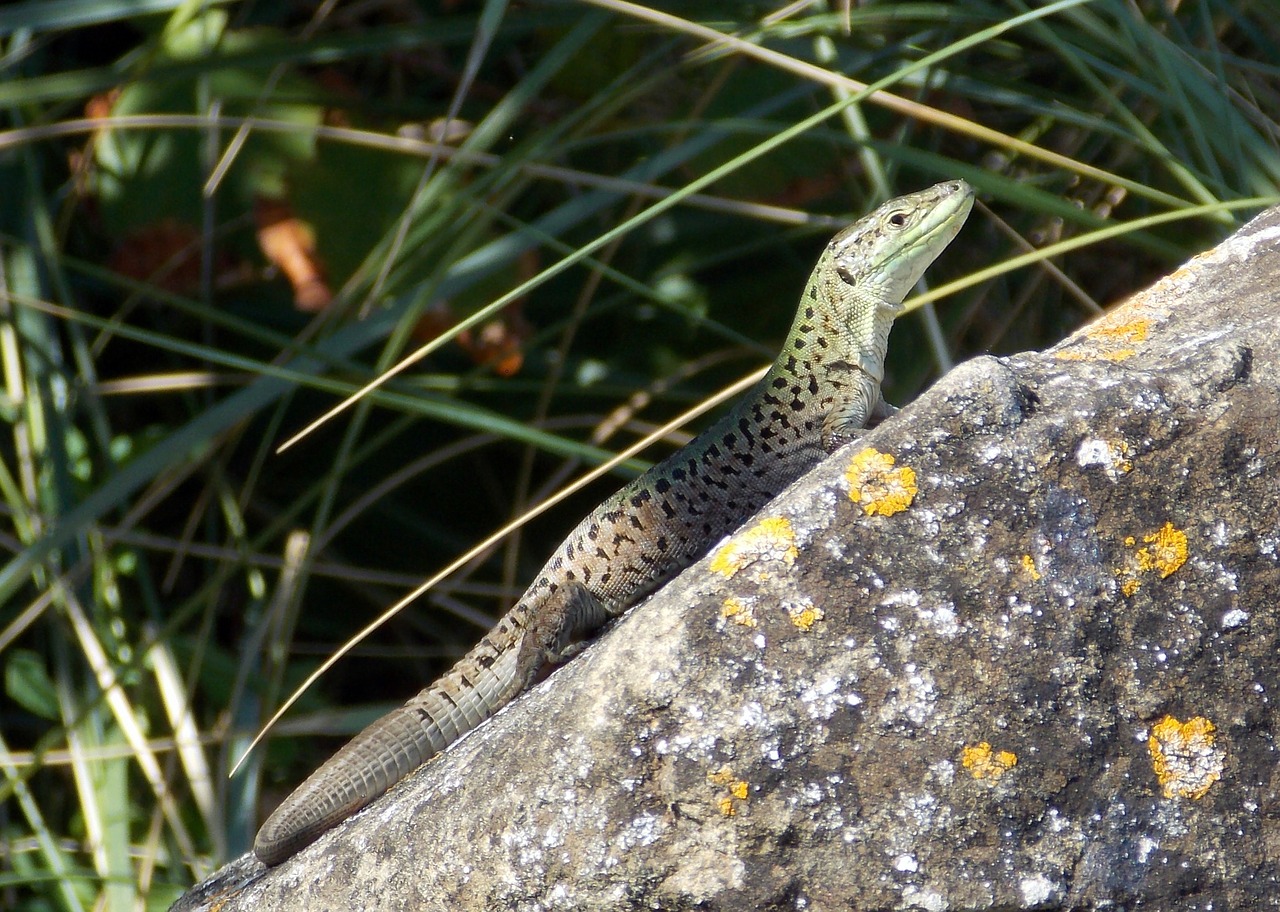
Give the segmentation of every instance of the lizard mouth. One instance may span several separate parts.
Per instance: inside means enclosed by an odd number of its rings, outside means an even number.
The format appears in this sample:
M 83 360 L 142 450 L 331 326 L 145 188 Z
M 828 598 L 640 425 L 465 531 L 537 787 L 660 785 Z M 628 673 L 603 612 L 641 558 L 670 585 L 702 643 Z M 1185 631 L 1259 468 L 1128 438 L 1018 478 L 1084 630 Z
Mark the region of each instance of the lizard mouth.
M 966 220 L 974 199 L 974 192 L 967 182 L 956 178 L 886 203 L 854 224 L 831 241 L 835 272 L 846 286 L 868 294 L 877 302 L 897 314 L 905 298 L 934 260 L 953 240 Z

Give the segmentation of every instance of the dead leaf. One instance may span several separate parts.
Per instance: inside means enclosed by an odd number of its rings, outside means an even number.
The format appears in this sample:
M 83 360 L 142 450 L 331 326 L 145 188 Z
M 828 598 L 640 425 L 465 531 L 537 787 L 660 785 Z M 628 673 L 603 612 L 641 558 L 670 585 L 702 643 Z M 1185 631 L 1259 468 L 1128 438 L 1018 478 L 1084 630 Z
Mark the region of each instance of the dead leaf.
M 478 328 L 465 330 L 458 334 L 456 342 L 476 364 L 490 367 L 498 376 L 507 377 L 515 375 L 523 366 L 523 346 L 533 334 L 535 328 L 523 315 L 523 297 L 507 305 L 498 316 L 482 324 Z M 431 306 L 418 322 L 413 331 L 414 338 L 421 342 L 430 341 L 450 329 L 459 320 L 448 302 L 437 302 Z M 520 257 L 517 267 L 518 280 L 525 281 L 537 272 L 539 261 L 535 252 L 527 252 Z
M 154 223 L 130 232 L 112 254 L 109 265 L 114 271 L 139 281 L 151 283 L 176 294 L 189 294 L 199 290 L 201 266 L 198 254 L 200 234 L 195 227 L 170 217 L 166 217 Z
M 490 367 L 498 376 L 509 377 L 518 373 L 523 364 L 523 345 L 533 333 L 533 327 L 523 315 L 521 301 L 516 301 L 506 307 L 498 317 L 481 325 L 476 331 L 466 330 L 459 334 L 457 341 L 476 364 Z
M 301 311 L 312 313 L 319 312 L 329 305 L 333 296 L 327 282 L 324 267 L 316 255 L 314 232 L 309 224 L 297 218 L 285 200 L 256 197 L 254 203 L 254 214 L 259 245 L 265 257 L 283 273 L 293 287 L 295 308 Z

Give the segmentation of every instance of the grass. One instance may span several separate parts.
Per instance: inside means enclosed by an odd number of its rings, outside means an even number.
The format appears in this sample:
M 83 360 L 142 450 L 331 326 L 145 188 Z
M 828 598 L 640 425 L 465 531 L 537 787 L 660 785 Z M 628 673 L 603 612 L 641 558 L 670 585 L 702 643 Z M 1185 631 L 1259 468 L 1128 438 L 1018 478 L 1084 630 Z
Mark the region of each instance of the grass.
M 249 845 L 263 813 L 346 736 L 437 675 L 503 611 L 564 532 L 620 482 L 687 436 L 672 430 L 448 577 L 327 671 L 232 778 L 228 768 L 296 684 L 399 596 L 564 484 L 771 358 L 817 250 L 834 229 L 888 196 L 953 176 L 971 181 L 983 204 L 929 279 L 940 295 L 894 331 L 887 397 L 906 402 L 959 358 L 1048 346 L 1107 305 L 1213 244 L 1277 197 L 1280 18 L 1275 2 L 866 3 L 798 3 L 446 2 L 329 3 L 30 0 L 0 7 L 0 410 L 7 428 L 0 447 L 0 663 L 7 697 L 0 712 L 0 905 L 18 910 L 163 908 L 188 884 Z M 417 360 L 282 453 L 276 447 L 338 402 L 415 352 Z

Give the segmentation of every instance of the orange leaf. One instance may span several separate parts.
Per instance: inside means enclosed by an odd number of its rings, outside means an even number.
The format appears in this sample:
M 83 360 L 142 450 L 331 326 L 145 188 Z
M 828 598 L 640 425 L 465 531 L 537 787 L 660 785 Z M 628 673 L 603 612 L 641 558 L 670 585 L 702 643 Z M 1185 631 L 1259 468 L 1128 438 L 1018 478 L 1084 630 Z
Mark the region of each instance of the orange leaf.
M 508 377 L 517 374 L 523 365 L 523 344 L 533 333 L 533 326 L 524 318 L 520 301 L 516 301 L 506 307 L 499 316 L 481 325 L 476 332 L 466 330 L 459 334 L 457 341 L 477 364 L 491 367 L 498 376 Z
M 297 218 L 285 200 L 256 197 L 253 205 L 259 245 L 266 258 L 280 269 L 293 287 L 295 308 L 305 312 L 317 312 L 323 310 L 332 301 L 332 293 L 328 286 L 323 265 L 316 256 L 314 234 L 309 224 Z
M 498 376 L 508 377 L 517 374 L 523 365 L 523 345 L 533 335 L 534 327 L 522 314 L 523 297 L 507 305 L 500 314 L 473 330 L 465 330 L 458 334 L 457 343 L 476 364 L 490 367 Z M 440 301 L 431 305 L 415 326 L 412 333 L 414 338 L 420 342 L 428 342 L 450 329 L 459 319 L 448 302 Z M 522 282 L 533 276 L 539 268 L 539 259 L 536 252 L 530 251 L 521 255 L 516 264 L 517 278 Z

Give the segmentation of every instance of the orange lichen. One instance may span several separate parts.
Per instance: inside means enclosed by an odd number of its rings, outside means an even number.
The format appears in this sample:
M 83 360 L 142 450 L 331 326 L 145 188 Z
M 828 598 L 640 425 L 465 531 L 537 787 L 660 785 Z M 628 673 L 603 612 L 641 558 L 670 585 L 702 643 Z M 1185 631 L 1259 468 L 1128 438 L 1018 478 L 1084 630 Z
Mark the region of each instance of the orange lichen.
M 965 747 L 961 754 L 961 764 L 976 779 L 999 779 L 1019 761 L 1013 752 L 1003 750 L 995 752 L 989 742 L 984 741 L 974 745 Z
M 723 601 L 721 608 L 721 616 L 745 627 L 753 628 L 757 626 L 757 622 L 754 611 L 754 606 L 742 599 L 730 596 Z
M 1100 325 L 1086 330 L 1085 337 L 1097 345 L 1084 349 L 1076 348 L 1055 353 L 1056 359 L 1072 361 L 1101 360 L 1116 362 L 1125 360 L 1136 353 L 1135 344 L 1143 342 L 1147 339 L 1150 328 L 1150 320 L 1142 317 L 1124 322 Z
M 1147 339 L 1150 327 L 1150 320 L 1140 318 L 1114 325 L 1100 325 L 1095 329 L 1087 331 L 1087 335 L 1093 339 L 1101 341 L 1113 340 L 1128 344 L 1139 343 Z
M 1117 362 L 1125 360 L 1137 353 L 1137 350 L 1132 348 L 1122 348 L 1118 349 L 1099 353 L 1098 357 L 1102 360 Z
M 1184 532 L 1174 527 L 1169 521 L 1157 532 L 1145 535 L 1143 541 L 1152 547 L 1140 549 L 1136 554 L 1140 569 L 1157 571 L 1161 578 L 1166 578 L 1184 564 L 1188 557 L 1187 538 Z
M 729 793 L 717 799 L 717 805 L 724 817 L 736 816 L 738 803 L 746 801 L 749 793 L 749 785 L 745 780 L 737 779 L 730 768 L 726 765 L 714 773 L 708 775 L 708 779 L 712 784 L 725 787 Z
M 1126 347 L 1112 350 L 1094 351 L 1068 351 L 1060 352 L 1056 356 L 1059 360 L 1080 361 L 1103 360 L 1113 362 L 1117 362 L 1125 360 L 1137 353 L 1136 349 Z
M 872 448 L 865 448 L 853 457 L 845 472 L 845 478 L 850 487 L 849 496 L 852 501 L 861 505 L 865 514 L 889 516 L 905 510 L 913 501 L 918 491 L 914 469 L 905 466 L 894 468 L 895 460 L 892 455 L 882 453 Z
M 1152 727 L 1148 741 L 1148 746 L 1155 775 L 1165 797 L 1195 800 L 1203 797 L 1221 776 L 1226 753 L 1215 745 L 1215 727 L 1208 719 L 1197 716 L 1184 723 L 1167 714 Z
M 783 517 L 764 518 L 752 528 L 742 531 L 717 551 L 710 564 L 710 570 L 729 578 L 735 576 L 741 569 L 756 561 L 779 561 L 788 566 L 793 564 L 799 553 L 795 545 L 795 534 L 790 521 Z
M 825 616 L 823 611 L 806 598 L 799 602 L 788 604 L 786 610 L 793 624 L 802 631 L 809 631 L 817 621 L 822 620 Z
M 1141 575 L 1154 572 L 1162 579 L 1167 578 L 1186 562 L 1188 555 L 1187 535 L 1167 521 L 1162 528 L 1143 537 L 1144 547 L 1139 548 L 1128 560 L 1126 565 L 1115 570 L 1115 574 L 1120 580 L 1121 591 L 1126 596 L 1131 596 L 1142 587 Z M 1127 536 L 1123 540 L 1125 547 L 1134 547 L 1137 543 L 1134 536 Z

